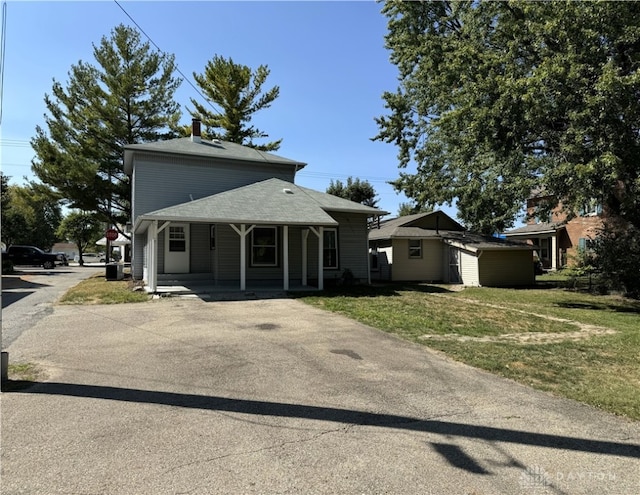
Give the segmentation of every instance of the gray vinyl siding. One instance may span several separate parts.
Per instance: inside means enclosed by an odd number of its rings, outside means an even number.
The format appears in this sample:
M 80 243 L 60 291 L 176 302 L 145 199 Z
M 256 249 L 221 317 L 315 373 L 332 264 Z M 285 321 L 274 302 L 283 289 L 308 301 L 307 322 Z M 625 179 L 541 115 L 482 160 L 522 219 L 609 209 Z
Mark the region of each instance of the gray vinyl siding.
M 168 225 L 163 231 L 158 234 L 157 251 L 157 269 L 159 274 L 163 274 L 165 272 L 164 268 L 165 254 L 165 238 Z
M 145 256 L 146 244 L 146 233 L 142 234 L 135 234 L 133 239 L 132 264 L 132 275 L 135 280 L 142 280 L 144 275 Z
M 366 283 L 368 279 L 368 238 L 367 219 L 366 215 L 359 215 L 329 212 L 334 219 L 340 223 L 337 228 L 338 248 L 338 269 L 323 269 L 324 280 L 332 280 L 341 278 L 345 269 L 349 269 L 360 283 Z M 291 259 L 290 268 L 290 276 L 292 280 L 302 279 L 302 236 L 300 228 L 290 228 L 290 255 Z M 318 237 L 310 231 L 307 238 L 307 275 L 310 283 L 317 283 L 318 273 Z M 295 262 L 293 257 L 295 252 Z
M 340 223 L 337 229 L 338 237 L 338 269 L 324 269 L 324 279 L 340 278 L 345 270 L 348 269 L 352 272 L 354 277 L 362 283 L 366 283 L 368 279 L 368 238 L 367 219 L 366 215 L 351 215 L 343 213 L 329 212 L 334 219 Z M 311 270 L 309 273 L 317 274 L 317 237 L 312 234 L 308 238 L 316 238 L 313 251 L 316 264 L 313 273 Z
M 217 243 L 216 247 L 217 255 L 217 275 L 216 280 L 223 281 L 239 280 L 240 266 L 240 252 L 239 235 L 228 225 L 217 225 Z
M 535 280 L 531 251 L 524 250 L 484 251 L 479 260 L 480 269 L 479 274 L 480 285 L 487 286 L 520 286 L 533 285 Z
M 215 251 L 210 249 L 210 224 L 190 224 L 190 273 L 209 273 L 213 274 L 213 256 Z
M 217 164 L 207 160 L 191 157 L 185 158 L 170 155 L 165 157 L 138 153 L 135 159 L 133 199 L 133 218 L 145 213 L 208 196 L 272 178 L 278 178 L 290 182 L 294 181 L 295 170 L 290 166 L 280 166 L 275 164 L 227 163 Z

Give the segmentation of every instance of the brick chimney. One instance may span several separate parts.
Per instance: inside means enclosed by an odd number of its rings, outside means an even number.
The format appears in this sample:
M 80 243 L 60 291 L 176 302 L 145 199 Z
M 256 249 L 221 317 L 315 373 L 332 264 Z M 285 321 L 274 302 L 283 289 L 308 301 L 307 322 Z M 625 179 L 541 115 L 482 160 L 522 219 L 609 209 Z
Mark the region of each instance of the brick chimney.
M 193 120 L 192 118 L 192 129 L 191 138 L 192 142 L 196 143 L 200 143 L 201 141 L 201 120 L 199 119 L 194 118 Z

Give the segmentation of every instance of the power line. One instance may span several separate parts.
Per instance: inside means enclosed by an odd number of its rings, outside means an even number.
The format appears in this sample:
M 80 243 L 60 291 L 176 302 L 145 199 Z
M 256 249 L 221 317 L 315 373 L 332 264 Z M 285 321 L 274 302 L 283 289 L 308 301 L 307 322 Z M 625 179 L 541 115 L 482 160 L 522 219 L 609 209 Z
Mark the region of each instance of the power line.
M 13 139 L 0 139 L 0 145 L 4 146 L 13 147 L 23 147 L 27 148 L 31 147 L 31 145 L 30 141 L 25 140 Z
M 221 115 L 220 111 L 214 107 L 213 103 L 206 98 L 202 93 L 190 80 L 180 69 L 176 64 L 175 69 L 200 97 L 210 106 L 214 113 Z M 140 26 L 126 10 L 122 6 L 117 0 L 113 0 L 116 4 L 139 30 L 160 53 L 165 53 L 153 40 Z
M 0 125 L 2 121 L 3 107 L 3 93 L 4 79 L 5 57 L 6 35 L 6 27 L 7 5 L 5 0 L 2 5 L 2 30 L 0 42 Z

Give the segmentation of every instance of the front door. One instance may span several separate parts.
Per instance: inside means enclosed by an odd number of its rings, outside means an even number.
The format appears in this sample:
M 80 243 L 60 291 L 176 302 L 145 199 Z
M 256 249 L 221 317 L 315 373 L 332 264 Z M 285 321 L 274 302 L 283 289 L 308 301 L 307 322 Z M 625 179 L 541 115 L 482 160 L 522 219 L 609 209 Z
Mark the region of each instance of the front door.
M 189 224 L 175 224 L 171 223 L 165 230 L 165 248 L 164 273 L 189 273 L 189 255 L 190 251 L 189 234 Z
M 449 283 L 456 284 L 461 283 L 460 268 L 459 270 L 460 260 L 460 253 L 459 249 L 451 246 L 449 248 Z

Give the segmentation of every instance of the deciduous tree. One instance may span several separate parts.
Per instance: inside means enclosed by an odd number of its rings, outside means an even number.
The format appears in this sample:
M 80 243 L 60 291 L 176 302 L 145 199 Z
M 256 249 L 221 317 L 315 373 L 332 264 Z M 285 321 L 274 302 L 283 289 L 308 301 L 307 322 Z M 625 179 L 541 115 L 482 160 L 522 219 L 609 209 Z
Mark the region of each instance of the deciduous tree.
M 12 244 L 23 244 L 36 246 L 46 250 L 50 249 L 57 240 L 56 230 L 62 218 L 62 214 L 59 199 L 45 185 L 30 182 L 23 186 L 17 185 L 9 185 L 6 176 L 2 177 L 2 241 L 8 246 Z
M 555 197 L 571 213 L 595 198 L 612 214 L 640 227 L 640 2 L 448 2 L 409 2 L 390 0 L 382 8 L 389 21 L 386 44 L 399 71 L 398 90 L 382 95 L 389 113 L 376 119 L 380 133 L 373 138 L 397 145 L 400 168 L 415 167 L 415 172 L 403 170 L 393 186 L 418 203 L 457 203 L 460 218 L 472 228 L 491 233 L 510 227 L 532 189 L 537 186 Z
M 95 213 L 90 213 L 77 211 L 73 211 L 66 216 L 62 221 L 58 229 L 58 235 L 62 238 L 71 241 L 77 245 L 80 262 L 80 266 L 84 264 L 82 256 L 88 246 L 93 244 L 101 235 L 103 225 Z
M 333 195 L 372 207 L 377 207 L 376 191 L 368 181 L 357 178 L 348 177 L 346 185 L 339 180 L 331 180 L 329 186 L 326 190 L 326 193 Z

